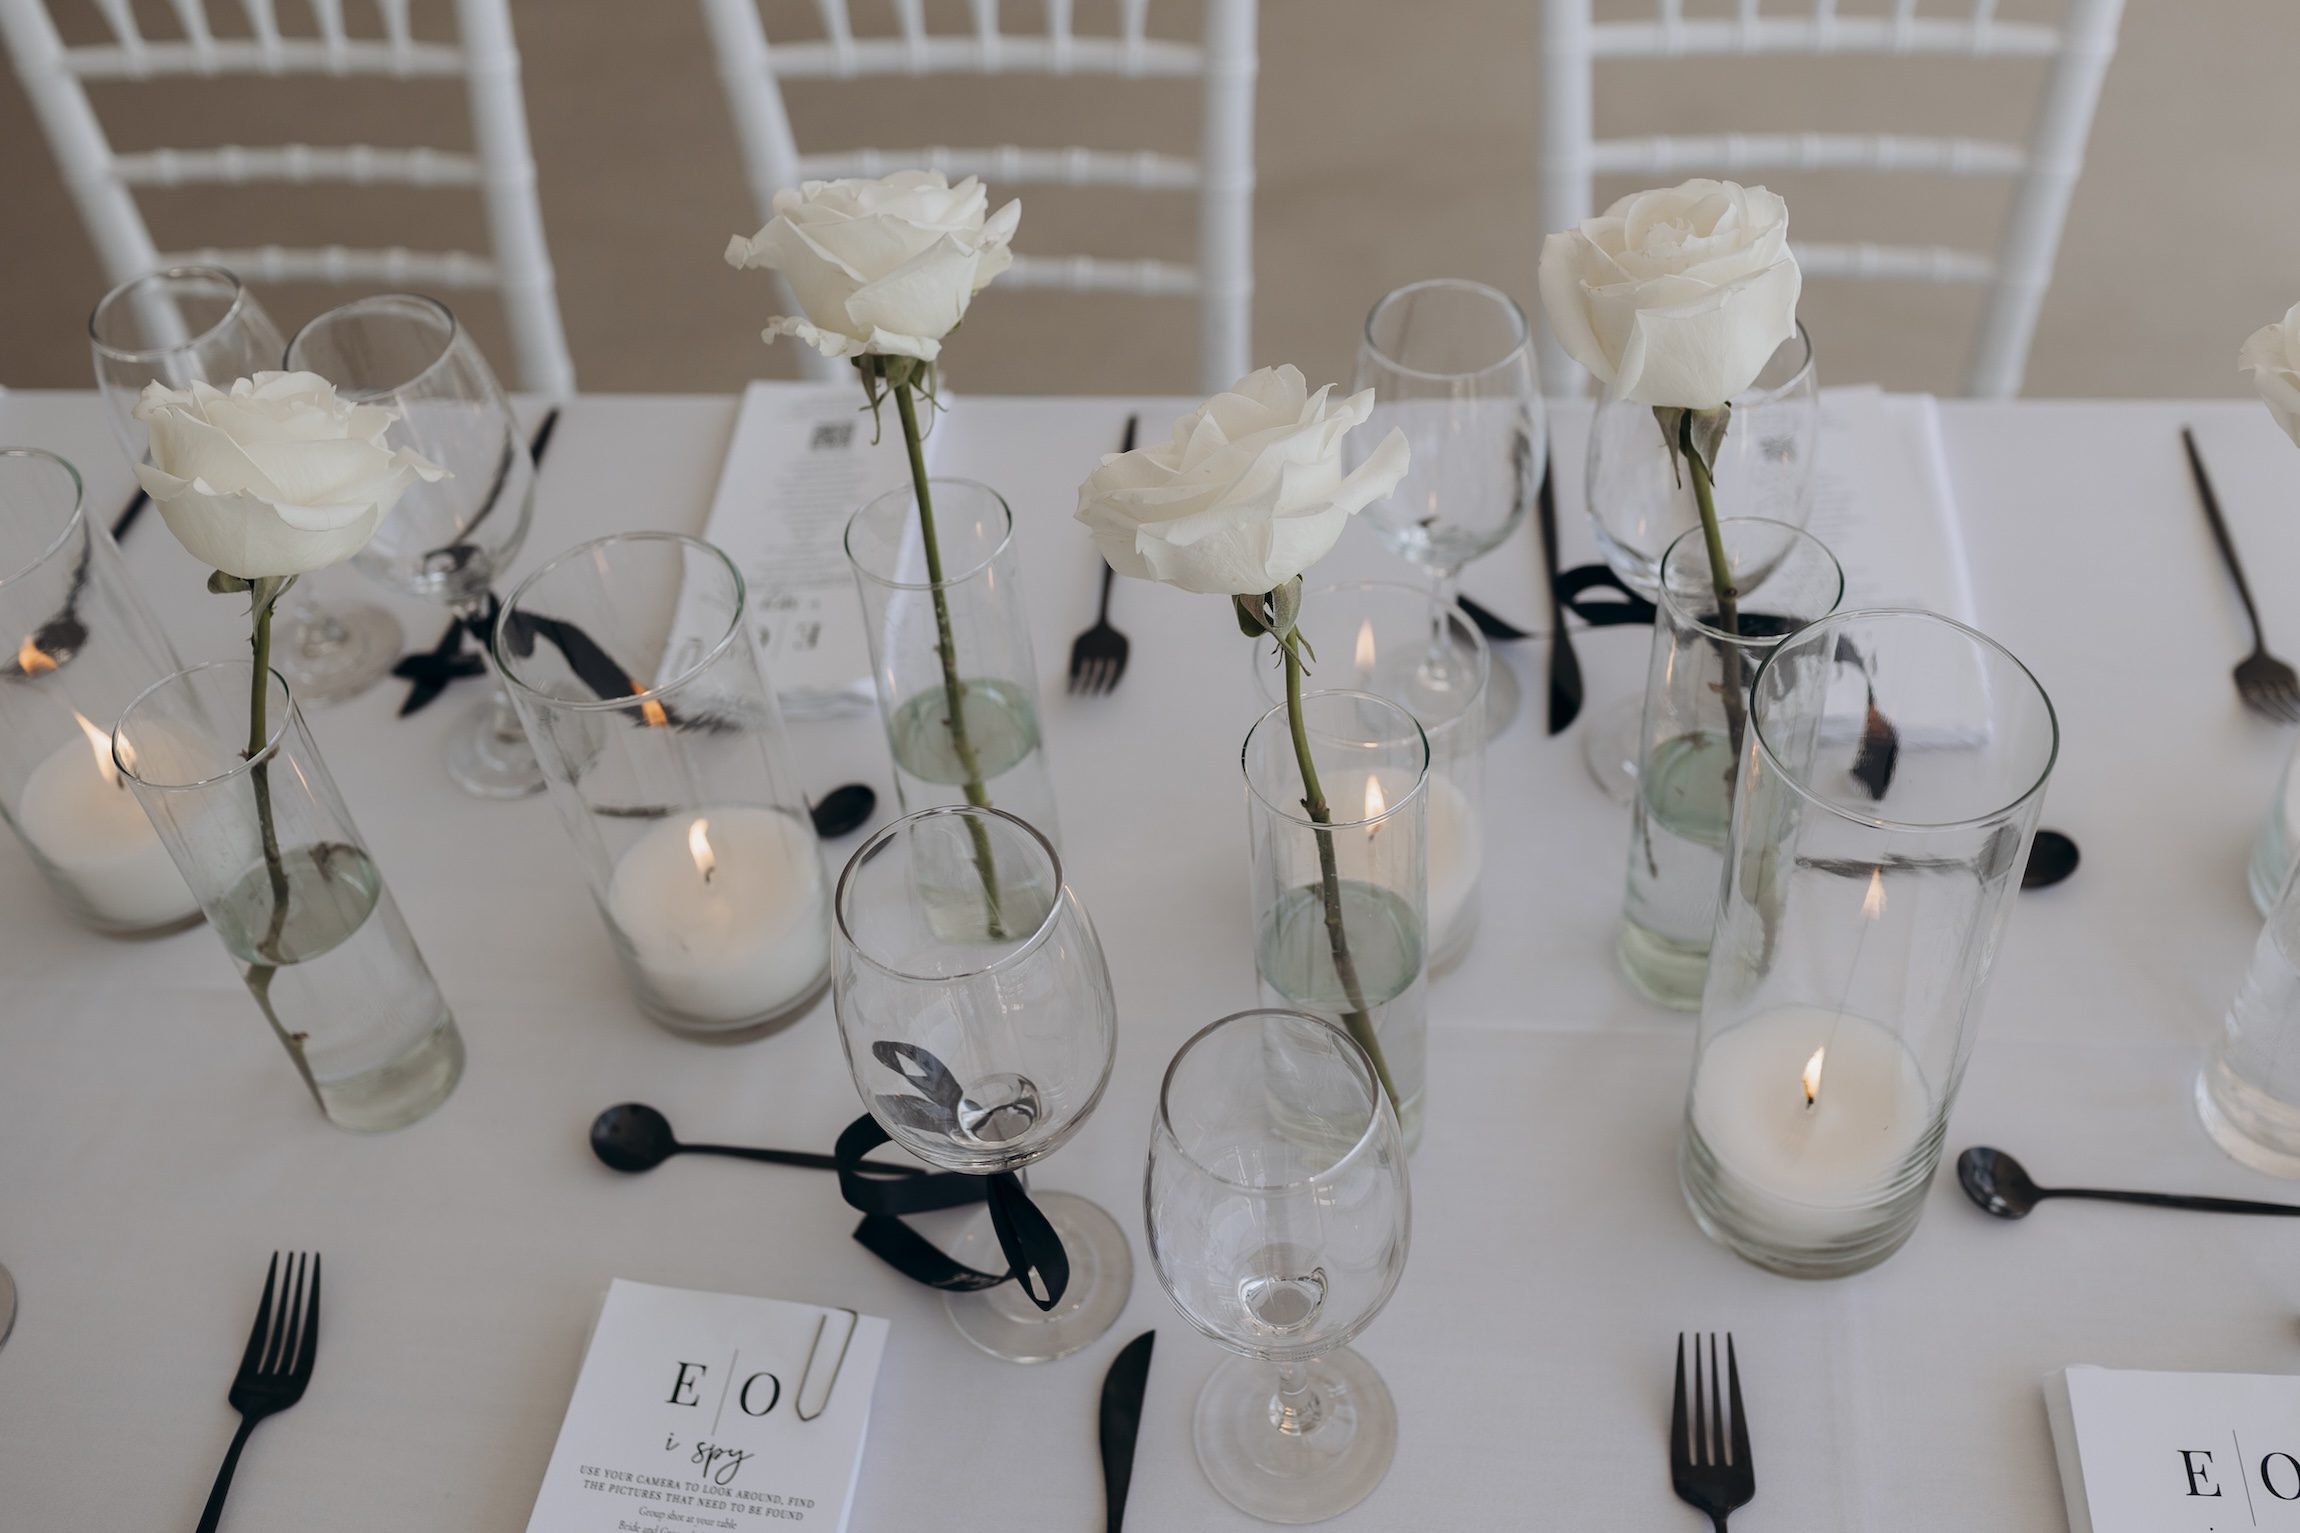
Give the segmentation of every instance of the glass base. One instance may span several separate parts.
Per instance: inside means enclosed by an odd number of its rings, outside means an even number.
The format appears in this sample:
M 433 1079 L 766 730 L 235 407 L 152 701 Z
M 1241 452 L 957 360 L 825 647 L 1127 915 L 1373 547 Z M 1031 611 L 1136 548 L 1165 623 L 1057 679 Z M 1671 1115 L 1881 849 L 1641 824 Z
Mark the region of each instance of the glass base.
M 377 1133 L 401 1128 L 421 1120 L 446 1101 L 459 1081 L 466 1061 L 464 1046 L 451 1016 L 443 1015 L 438 1025 L 398 1058 L 364 1074 L 339 1081 L 318 1083 L 317 1090 L 322 1110 L 332 1124 L 352 1132 Z
M 1939 1157 L 1946 1116 L 1939 1116 L 1919 1149 L 1923 1174 L 1903 1176 L 1901 1189 L 1872 1203 L 1849 1206 L 1819 1206 L 1782 1198 L 1736 1177 L 1718 1162 L 1690 1120 L 1680 1135 L 1680 1190 L 1697 1225 L 1716 1244 L 1758 1267 L 1796 1279 L 1828 1279 L 1853 1275 L 1882 1263 L 1907 1242 L 1916 1229 Z
M 1115 1220 L 1092 1201 L 1071 1193 L 1034 1191 L 1031 1198 L 1054 1227 L 1071 1265 L 1064 1296 L 1051 1311 L 1040 1311 L 1013 1281 L 980 1291 L 946 1293 L 945 1306 L 955 1327 L 966 1340 L 993 1357 L 1020 1363 L 1051 1361 L 1074 1353 L 1104 1335 L 1129 1302 L 1134 1268 L 1127 1238 Z M 956 1260 L 983 1271 L 1000 1271 L 1006 1264 L 986 1207 L 971 1218 L 949 1254 Z
M 1301 1405 L 1288 1406 L 1277 1365 L 1244 1357 L 1229 1357 L 1210 1375 L 1199 1394 L 1193 1420 L 1193 1440 L 1200 1467 L 1217 1492 L 1235 1507 L 1265 1521 L 1296 1525 L 1324 1520 L 1356 1506 L 1379 1485 L 1392 1461 L 1397 1441 L 1394 1400 L 1377 1371 L 1357 1353 L 1344 1349 L 1301 1365 L 1307 1379 Z
M 728 1023 L 700 1020 L 650 1000 L 643 979 L 634 976 L 633 985 L 643 1011 L 654 1024 L 677 1036 L 690 1041 L 729 1046 L 754 1041 L 786 1029 L 811 1012 L 830 988 L 830 972 L 826 969 L 820 981 L 796 1000 L 764 1016 Z
M 2252 1169 L 2280 1177 L 2300 1179 L 2300 1108 L 2277 1100 L 2240 1080 L 2222 1064 L 2216 1053 L 2198 1074 L 2194 1095 L 2199 1118 L 2214 1143 L 2235 1161 Z
M 1660 1005 L 1679 1011 L 1697 1012 L 1701 1007 L 1709 961 L 1709 944 L 1689 945 L 1647 930 L 1625 915 L 1619 928 L 1616 951 L 1624 975 L 1638 992 Z
M 1489 741 L 1501 735 L 1515 720 L 1521 708 L 1522 688 L 1512 664 L 1497 650 L 1491 654 L 1484 699 L 1486 718 L 1486 736 Z
M 365 691 L 391 671 L 406 643 L 403 628 L 387 610 L 369 603 L 298 606 L 290 630 L 275 641 L 274 660 L 298 702 L 307 709 L 346 700 Z
M 1583 761 L 1592 777 L 1611 800 L 1625 807 L 1632 805 L 1636 797 L 1643 714 L 1643 697 L 1624 698 L 1604 707 L 1585 723 L 1582 738 Z
M 500 684 L 456 725 L 447 745 L 446 762 L 450 777 L 468 792 L 484 798 L 512 799 L 528 797 L 543 790 L 545 782 L 529 740 Z

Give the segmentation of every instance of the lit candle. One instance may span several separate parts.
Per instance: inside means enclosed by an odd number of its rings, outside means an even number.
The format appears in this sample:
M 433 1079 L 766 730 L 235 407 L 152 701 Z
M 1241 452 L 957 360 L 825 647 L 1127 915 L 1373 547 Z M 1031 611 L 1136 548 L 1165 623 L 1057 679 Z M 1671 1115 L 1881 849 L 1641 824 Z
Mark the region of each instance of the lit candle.
M 828 971 L 830 956 L 822 871 L 814 838 L 791 815 L 755 806 L 717 806 L 672 816 L 650 827 L 621 857 L 610 884 L 607 917 L 627 941 L 646 988 L 662 1006 L 699 1022 L 734 1024 L 775 1015 L 817 988 Z
M 86 740 L 68 740 L 32 771 L 18 808 L 18 828 L 54 872 L 76 892 L 89 913 L 104 924 L 126 930 L 147 929 L 182 921 L 197 913 L 200 907 L 137 800 L 122 782 L 112 759 L 112 736 L 75 712 Z

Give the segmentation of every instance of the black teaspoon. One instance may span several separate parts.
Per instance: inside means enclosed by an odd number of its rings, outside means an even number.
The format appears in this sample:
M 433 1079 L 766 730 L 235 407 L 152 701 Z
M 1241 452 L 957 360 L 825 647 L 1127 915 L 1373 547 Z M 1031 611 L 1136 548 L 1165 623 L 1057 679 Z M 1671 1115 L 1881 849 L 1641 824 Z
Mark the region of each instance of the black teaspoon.
M 2025 1218 L 2039 1201 L 2056 1196 L 2209 1212 L 2262 1215 L 2300 1216 L 2300 1206 L 2216 1197 L 2098 1189 L 2039 1187 L 2014 1157 L 1990 1147 L 1972 1147 L 1960 1153 L 1957 1163 L 1958 1180 L 1968 1197 L 1985 1212 L 2010 1221 Z
M 2022 889 L 2044 888 L 2061 882 L 2076 870 L 2081 859 L 2077 843 L 2064 833 L 2042 828 L 2033 835 L 2031 852 L 2025 865 L 2021 881 Z
M 854 831 L 869 820 L 875 809 L 876 794 L 869 785 L 857 782 L 845 784 L 832 790 L 810 807 L 810 814 L 820 839 L 835 839 Z
M 641 1103 L 622 1103 L 602 1111 L 590 1127 L 590 1145 L 597 1158 L 610 1168 L 629 1173 L 649 1171 L 673 1156 L 684 1153 L 710 1154 L 835 1172 L 839 1166 L 834 1156 L 772 1149 L 678 1142 L 667 1118 L 658 1110 Z M 913 1176 L 924 1174 L 921 1168 L 865 1160 L 863 1168 L 888 1175 Z

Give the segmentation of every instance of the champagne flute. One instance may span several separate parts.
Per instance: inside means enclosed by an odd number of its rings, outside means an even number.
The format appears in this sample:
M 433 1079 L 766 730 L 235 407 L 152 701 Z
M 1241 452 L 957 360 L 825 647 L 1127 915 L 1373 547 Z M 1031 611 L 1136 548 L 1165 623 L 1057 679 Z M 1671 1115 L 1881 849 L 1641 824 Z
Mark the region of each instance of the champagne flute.
M 1546 417 L 1535 379 L 1530 328 L 1522 309 L 1506 294 L 1485 285 L 1452 278 L 1414 283 L 1387 294 L 1368 314 L 1353 387 L 1376 392 L 1369 428 L 1348 438 L 1354 467 L 1393 427 L 1405 433 L 1413 453 L 1407 476 L 1387 499 L 1367 506 L 1364 516 L 1391 550 L 1430 571 L 1434 598 L 1446 609 L 1457 607 L 1459 571 L 1497 546 L 1520 524 L 1536 496 L 1546 451 Z M 1469 697 L 1477 684 L 1441 623 L 1435 625 L 1415 683 L 1423 693 Z M 1516 716 L 1520 690 L 1509 664 L 1493 664 L 1485 681 L 1487 733 L 1499 734 Z
M 286 347 L 279 329 L 235 275 L 219 267 L 186 266 L 149 273 L 117 286 L 94 308 L 89 324 L 96 379 L 115 438 L 131 463 L 148 456 L 148 429 L 133 413 L 145 385 L 155 381 L 179 390 L 198 380 L 225 389 L 236 379 L 280 368 Z M 370 602 L 319 602 L 306 581 L 296 583 L 275 642 L 273 660 L 304 707 L 342 701 L 363 691 L 389 671 L 405 645 L 402 628 L 387 610 Z

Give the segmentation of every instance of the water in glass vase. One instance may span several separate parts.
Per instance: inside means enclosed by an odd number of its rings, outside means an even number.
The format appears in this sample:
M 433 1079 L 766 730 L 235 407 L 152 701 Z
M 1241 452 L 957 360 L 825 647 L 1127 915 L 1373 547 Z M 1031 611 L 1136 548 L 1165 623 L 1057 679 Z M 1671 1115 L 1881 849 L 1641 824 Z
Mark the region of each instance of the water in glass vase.
M 2223 1029 L 2196 1083 L 2196 1102 L 2205 1128 L 2226 1153 L 2251 1168 L 2286 1177 L 2300 1177 L 2300 1046 L 2300 973 L 2278 939 L 2278 922 L 2273 915 L 2257 940 L 2253 961 L 2225 1019 Z
M 1052 791 L 1033 702 L 1026 688 L 1005 679 L 990 678 L 963 681 L 963 714 L 969 739 L 991 806 L 1018 815 L 1059 846 Z M 951 739 L 945 691 L 937 686 L 905 700 L 889 723 L 889 744 L 896 766 L 897 791 L 905 811 L 965 802 L 967 774 Z
M 373 1132 L 404 1126 L 428 1113 L 452 1090 L 462 1071 L 465 1053 L 452 1019 L 373 863 L 360 849 L 341 842 L 320 842 L 283 850 L 280 860 L 287 888 L 286 915 L 275 927 L 273 875 L 259 859 L 211 911 L 211 922 L 230 951 L 244 964 L 248 987 L 302 1063 L 307 1080 L 329 1120 L 346 1129 Z
M 1725 734 L 1705 731 L 1670 738 L 1653 749 L 1633 822 L 1624 917 L 1617 941 L 1618 955 L 1631 981 L 1651 999 L 1680 1010 L 1698 1009 L 1704 987 L 1731 817 L 1733 751 Z
M 1427 985 L 1422 929 L 1409 904 L 1387 888 L 1346 878 L 1339 883 L 1342 923 L 1358 985 L 1397 1098 L 1399 1126 L 1408 1151 L 1419 1144 L 1425 1080 Z M 1337 970 L 1319 884 L 1289 889 L 1265 916 L 1257 944 L 1257 967 L 1269 1000 L 1343 1023 L 1352 1003 Z

